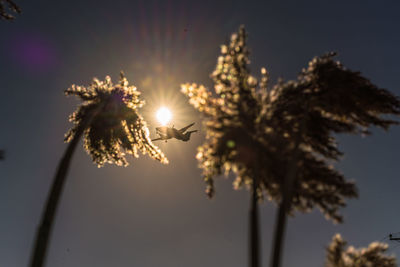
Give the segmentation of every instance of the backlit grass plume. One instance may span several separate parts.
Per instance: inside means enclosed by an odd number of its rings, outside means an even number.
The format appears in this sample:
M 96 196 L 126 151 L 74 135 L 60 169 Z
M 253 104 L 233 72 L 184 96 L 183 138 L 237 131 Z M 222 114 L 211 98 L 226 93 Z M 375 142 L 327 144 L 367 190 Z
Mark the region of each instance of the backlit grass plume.
M 388 245 L 384 243 L 376 242 L 371 243 L 367 248 L 363 248 L 357 249 L 352 246 L 346 248 L 347 242 L 342 238 L 340 234 L 336 234 L 333 238 L 330 244 L 327 249 L 327 253 L 326 258 L 325 267 L 365 267 L 369 266 L 390 267 L 395 267 L 397 266 L 395 257 L 383 254 L 388 250 Z
M 268 85 L 269 75 L 265 68 L 261 69 L 261 77 L 258 79 L 250 74 L 249 65 L 249 52 L 245 30 L 242 26 L 238 32 L 233 34 L 229 43 L 222 46 L 215 70 L 211 75 L 214 83 L 214 91 L 197 84 L 182 84 L 182 92 L 189 97 L 189 102 L 205 115 L 206 138 L 204 144 L 198 148 L 197 158 L 202 169 L 207 188 L 206 192 L 211 197 L 214 193 L 213 179 L 224 173 L 234 172 L 236 178 L 233 184 L 236 189 L 251 184 L 252 192 L 252 210 L 257 214 L 256 201 L 257 197 L 265 196 L 279 205 L 275 234 L 274 249 L 271 266 L 278 267 L 287 214 L 293 215 L 295 211 L 308 212 L 317 207 L 328 218 L 336 222 L 342 222 L 342 217 L 339 213 L 339 208 L 345 206 L 347 198 L 357 197 L 357 191 L 354 183 L 346 180 L 344 176 L 332 167 L 332 163 L 340 158 L 342 152 L 338 150 L 335 133 L 369 134 L 368 127 L 377 126 L 386 129 L 397 122 L 381 116 L 388 114 L 400 115 L 400 104 L 399 99 L 386 90 L 377 87 L 359 73 L 347 69 L 332 58 L 336 55 L 332 53 L 313 59 L 299 75 L 297 80 L 285 82 L 281 80 L 273 87 Z M 256 260 L 250 266 L 257 266 Z M 257 223 L 250 223 L 255 228 Z
M 145 103 L 139 98 L 140 94 L 134 86 L 130 86 L 123 73 L 121 73 L 119 83 L 113 84 L 110 77 L 106 77 L 104 82 L 96 79 L 87 87 L 74 85 L 65 91 L 65 95 L 77 95 L 83 102 L 69 118 L 75 125 L 66 133 L 65 140 L 69 144 L 65 153 L 59 164 L 46 204 L 36 236 L 35 244 L 30 264 L 31 267 L 40 267 L 44 266 L 50 235 L 56 212 L 63 189 L 72 155 L 82 135 L 84 135 L 84 147 L 92 157 L 93 161 L 99 166 L 103 166 L 106 162 L 126 166 L 125 152 L 138 158 L 138 153 L 148 154 L 152 158 L 163 163 L 168 163 L 167 157 L 150 141 L 148 129 L 145 122 L 137 110 Z
M 119 83 L 114 85 L 108 75 L 103 82 L 95 78 L 91 84 L 87 87 L 73 85 L 73 86 L 65 91 L 66 96 L 73 95 L 78 96 L 83 102 L 74 113 L 70 116 L 70 121 L 76 125 L 66 133 L 65 142 L 71 141 L 76 134 L 77 130 L 87 116 L 94 116 L 84 132 L 84 145 L 85 149 L 91 156 L 93 160 L 99 167 L 104 165 L 106 162 L 126 166 L 127 162 L 125 158 L 125 152 L 138 158 L 138 152 L 149 155 L 150 157 L 163 163 L 168 163 L 167 159 L 158 147 L 155 146 L 151 141 L 146 123 L 138 111 L 144 103 L 139 97 L 140 93 L 135 86 L 130 86 L 125 76 L 121 73 Z

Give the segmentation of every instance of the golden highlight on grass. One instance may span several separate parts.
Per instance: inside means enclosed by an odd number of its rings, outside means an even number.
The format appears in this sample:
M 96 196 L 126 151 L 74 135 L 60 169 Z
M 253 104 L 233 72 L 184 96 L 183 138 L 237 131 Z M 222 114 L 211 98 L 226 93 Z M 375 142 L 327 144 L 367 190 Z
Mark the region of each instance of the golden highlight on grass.
M 108 75 L 103 82 L 94 77 L 93 82 L 88 87 L 73 85 L 65 91 L 65 95 L 74 95 L 79 97 L 83 102 L 78 108 L 70 117 L 70 121 L 74 123 L 74 127 L 67 132 L 64 141 L 69 142 L 74 136 L 76 131 L 80 124 L 86 116 L 93 116 L 93 118 L 87 127 L 84 132 L 84 148 L 91 156 L 94 162 L 100 167 L 107 163 L 113 163 L 120 166 L 124 166 L 128 165 L 125 156 L 126 153 L 138 158 L 138 152 L 141 152 L 162 163 L 167 164 L 168 160 L 159 148 L 152 143 L 149 135 L 149 131 L 146 123 L 139 113 L 139 109 L 145 104 L 140 98 L 140 93 L 135 86 L 130 85 L 123 73 L 121 73 L 119 83 L 113 84 Z

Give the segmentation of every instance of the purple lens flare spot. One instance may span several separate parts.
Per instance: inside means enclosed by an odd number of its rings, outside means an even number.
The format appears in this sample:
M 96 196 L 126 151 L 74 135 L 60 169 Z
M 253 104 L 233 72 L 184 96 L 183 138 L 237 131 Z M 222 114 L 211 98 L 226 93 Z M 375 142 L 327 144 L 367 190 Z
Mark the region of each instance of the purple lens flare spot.
M 17 66 L 33 72 L 47 72 L 51 70 L 57 66 L 57 62 L 56 51 L 54 47 L 50 41 L 44 37 L 39 35 L 25 34 L 17 37 L 11 40 L 9 47 L 9 55 L 11 59 Z

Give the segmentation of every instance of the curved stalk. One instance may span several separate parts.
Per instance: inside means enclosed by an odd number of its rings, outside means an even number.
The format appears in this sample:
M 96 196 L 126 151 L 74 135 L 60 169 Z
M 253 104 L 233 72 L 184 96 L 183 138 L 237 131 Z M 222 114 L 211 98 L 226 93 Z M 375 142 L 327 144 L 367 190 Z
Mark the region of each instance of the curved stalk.
M 85 129 L 90 123 L 94 116 L 94 114 L 91 116 L 87 116 L 77 129 L 77 130 L 73 138 L 69 144 L 58 166 L 50 192 L 48 196 L 44 212 L 42 216 L 40 225 L 36 233 L 34 250 L 30 261 L 30 267 L 40 267 L 44 266 L 51 232 L 60 199 L 62 194 L 70 163 L 76 147 Z

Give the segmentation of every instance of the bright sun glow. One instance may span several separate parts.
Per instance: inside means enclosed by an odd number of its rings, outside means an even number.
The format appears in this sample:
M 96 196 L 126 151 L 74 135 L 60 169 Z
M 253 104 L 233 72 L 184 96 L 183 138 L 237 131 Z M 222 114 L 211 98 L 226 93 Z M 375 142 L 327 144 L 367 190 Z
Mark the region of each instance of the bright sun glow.
M 161 107 L 157 112 L 156 115 L 158 122 L 162 124 L 163 126 L 167 124 L 172 118 L 172 114 L 170 110 L 169 109 L 165 107 Z

